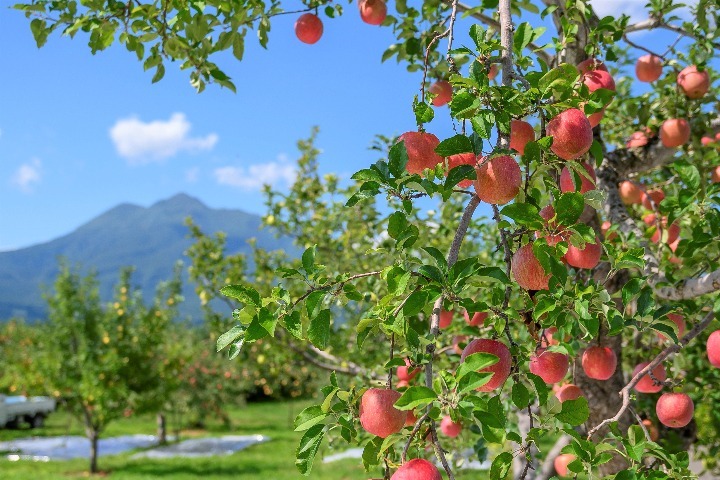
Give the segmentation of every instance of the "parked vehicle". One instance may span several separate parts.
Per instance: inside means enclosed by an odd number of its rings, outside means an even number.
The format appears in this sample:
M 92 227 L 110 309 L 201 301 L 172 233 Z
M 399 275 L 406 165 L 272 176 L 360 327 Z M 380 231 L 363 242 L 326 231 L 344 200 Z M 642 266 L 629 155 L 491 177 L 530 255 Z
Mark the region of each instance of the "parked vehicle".
M 37 428 L 42 427 L 45 419 L 49 413 L 55 410 L 56 402 L 53 398 L 41 396 L 37 397 L 13 396 L 7 396 L 0 394 L 0 428 L 17 428 L 22 420 L 30 424 L 31 428 Z

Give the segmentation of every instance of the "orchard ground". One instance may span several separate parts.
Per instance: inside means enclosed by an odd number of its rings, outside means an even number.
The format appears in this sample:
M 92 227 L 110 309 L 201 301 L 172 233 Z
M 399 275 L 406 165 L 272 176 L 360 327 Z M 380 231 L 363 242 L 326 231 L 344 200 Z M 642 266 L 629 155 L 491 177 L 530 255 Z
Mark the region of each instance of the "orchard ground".
M 270 442 L 253 446 L 231 455 L 200 458 L 148 459 L 130 459 L 135 451 L 112 456 L 103 456 L 98 460 L 101 473 L 96 477 L 123 480 L 137 480 L 164 479 L 181 480 L 202 478 L 206 480 L 221 479 L 260 479 L 287 480 L 299 478 L 293 456 L 300 434 L 293 431 L 292 425 L 295 415 L 313 402 L 276 402 L 254 403 L 242 408 L 233 408 L 229 410 L 233 425 L 229 430 L 217 421 L 209 420 L 206 430 L 189 429 L 181 431 L 181 439 L 206 436 L 262 434 L 271 438 Z M 59 478 L 87 477 L 87 462 L 85 458 L 66 461 L 35 462 L 27 461 L 8 462 L 3 455 L 0 461 L 1 479 L 6 480 L 55 480 Z M 49 417 L 44 428 L 33 430 L 0 430 L 0 442 L 35 435 L 42 436 L 83 435 L 82 425 L 64 412 L 59 411 Z M 309 478 L 316 480 L 367 480 L 369 474 L 363 470 L 361 459 L 345 459 L 326 464 L 319 457 Z M 134 434 L 154 434 L 156 425 L 154 416 L 134 416 L 111 423 L 102 438 Z M 478 471 L 459 472 L 458 479 L 478 478 Z M 326 456 L 343 450 L 333 450 L 323 447 Z

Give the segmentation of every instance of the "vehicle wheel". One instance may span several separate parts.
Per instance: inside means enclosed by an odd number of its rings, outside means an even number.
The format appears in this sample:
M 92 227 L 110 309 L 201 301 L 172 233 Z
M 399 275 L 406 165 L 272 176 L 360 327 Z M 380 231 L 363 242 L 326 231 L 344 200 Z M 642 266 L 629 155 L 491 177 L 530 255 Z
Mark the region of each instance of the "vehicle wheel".
M 13 418 L 15 419 L 9 420 L 7 421 L 6 426 L 7 429 L 11 429 L 14 430 L 19 428 L 19 419 L 17 418 Z
M 43 427 L 45 416 L 41 414 L 37 414 L 31 418 L 29 422 L 31 428 L 39 428 Z

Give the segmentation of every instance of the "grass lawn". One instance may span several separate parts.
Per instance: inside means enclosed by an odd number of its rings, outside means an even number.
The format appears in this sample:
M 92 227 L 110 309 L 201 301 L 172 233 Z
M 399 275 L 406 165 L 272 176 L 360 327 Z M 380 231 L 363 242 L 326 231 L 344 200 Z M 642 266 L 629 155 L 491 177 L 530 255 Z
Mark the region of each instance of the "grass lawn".
M 191 430 L 182 432 L 180 437 L 263 434 L 271 438 L 270 442 L 253 446 L 232 455 L 202 458 L 154 460 L 150 459 L 130 460 L 132 452 L 99 458 L 99 467 L 103 472 L 102 477 L 117 480 L 175 480 L 198 479 L 208 480 L 253 479 L 282 480 L 307 478 L 321 480 L 365 480 L 382 476 L 379 471 L 365 473 L 360 459 L 347 459 L 323 465 L 319 454 L 309 477 L 303 477 L 298 473 L 294 464 L 294 453 L 301 434 L 292 431 L 292 422 L 296 414 L 309 403 L 299 402 L 253 404 L 230 411 L 233 426 L 229 431 L 218 423 L 209 423 L 206 431 Z M 0 480 L 51 480 L 81 478 L 87 478 L 87 460 L 53 461 L 45 463 L 24 461 L 10 462 L 0 455 Z M 44 428 L 33 430 L 0 430 L 0 441 L 31 436 L 83 435 L 82 426 L 65 412 L 56 412 L 49 417 Z M 155 418 L 150 416 L 139 416 L 119 420 L 111 424 L 103 437 L 131 434 L 155 434 Z M 457 475 L 458 479 L 474 479 L 485 478 L 486 472 L 468 472 Z M 327 442 L 323 442 L 322 452 L 328 453 Z

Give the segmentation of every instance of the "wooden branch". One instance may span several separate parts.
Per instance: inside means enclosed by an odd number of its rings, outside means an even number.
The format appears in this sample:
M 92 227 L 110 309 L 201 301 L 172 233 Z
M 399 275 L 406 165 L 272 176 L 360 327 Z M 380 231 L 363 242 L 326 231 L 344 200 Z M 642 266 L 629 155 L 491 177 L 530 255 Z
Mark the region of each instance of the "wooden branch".
M 700 40 L 692 33 L 687 31 L 681 27 L 667 23 L 663 19 L 653 18 L 648 18 L 648 19 L 629 25 L 625 28 L 625 34 L 639 31 L 656 29 L 659 28 L 675 32 L 683 36 L 697 40 Z M 716 42 L 710 42 L 715 48 L 720 49 L 720 43 Z
M 660 298 L 668 300 L 680 300 L 689 299 L 715 292 L 720 291 L 720 269 L 695 277 L 682 280 L 678 285 L 674 285 L 654 287 L 655 294 Z
M 630 391 L 641 379 L 671 355 L 678 352 L 697 336 L 711 323 L 714 318 L 714 312 L 710 311 L 699 323 L 684 336 L 680 339 L 679 343 L 670 345 L 659 354 L 644 368 L 639 371 L 619 392 L 622 398 L 622 405 L 619 411 L 614 416 L 603 421 L 588 432 L 587 439 L 589 440 L 601 429 L 607 425 L 620 419 L 620 418 L 630 406 Z

